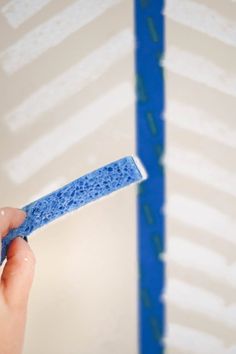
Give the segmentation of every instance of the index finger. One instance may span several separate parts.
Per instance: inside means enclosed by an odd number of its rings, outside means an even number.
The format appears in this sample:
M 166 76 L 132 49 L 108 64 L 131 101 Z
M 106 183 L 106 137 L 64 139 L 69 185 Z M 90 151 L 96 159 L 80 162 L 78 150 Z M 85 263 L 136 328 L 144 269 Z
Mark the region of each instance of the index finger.
M 10 229 L 12 229 L 16 228 L 22 224 L 26 216 L 26 213 L 20 209 L 8 207 L 3 207 L 5 208 L 0 208 L 0 238 L 3 238 L 8 233 Z

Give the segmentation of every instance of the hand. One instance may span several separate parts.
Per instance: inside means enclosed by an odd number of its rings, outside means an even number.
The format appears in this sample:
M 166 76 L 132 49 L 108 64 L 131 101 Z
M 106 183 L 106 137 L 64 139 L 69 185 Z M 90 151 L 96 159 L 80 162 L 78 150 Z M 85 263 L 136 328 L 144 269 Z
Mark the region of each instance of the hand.
M 33 279 L 35 262 L 34 256 L 27 242 L 20 237 L 18 237 L 12 241 L 7 252 L 7 261 L 2 271 L 0 283 L 0 354 L 21 354 L 23 347 L 26 318 L 28 298 Z M 0 211 L 0 234 L 1 238 L 5 236 L 11 228 L 15 228 L 21 225 L 25 218 L 25 213 L 19 209 L 9 208 L 2 208 Z

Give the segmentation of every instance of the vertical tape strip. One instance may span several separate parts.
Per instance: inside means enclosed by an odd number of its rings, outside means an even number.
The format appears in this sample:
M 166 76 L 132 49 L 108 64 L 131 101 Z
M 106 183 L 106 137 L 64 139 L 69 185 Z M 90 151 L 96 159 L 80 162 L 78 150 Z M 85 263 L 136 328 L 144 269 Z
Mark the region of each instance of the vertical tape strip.
M 137 84 L 136 122 L 137 132 L 137 152 L 145 167 L 149 177 L 140 186 L 138 196 L 138 226 L 139 248 L 139 337 L 140 354 L 156 354 L 164 352 L 163 344 L 164 328 L 164 308 L 161 297 L 164 285 L 164 267 L 161 255 L 164 249 L 164 218 L 163 211 L 165 183 L 162 162 L 162 155 L 164 151 L 164 122 L 162 115 L 164 108 L 164 92 L 163 71 L 160 63 L 164 49 L 164 25 L 162 12 L 165 0 L 135 0 L 136 34 L 136 62 Z

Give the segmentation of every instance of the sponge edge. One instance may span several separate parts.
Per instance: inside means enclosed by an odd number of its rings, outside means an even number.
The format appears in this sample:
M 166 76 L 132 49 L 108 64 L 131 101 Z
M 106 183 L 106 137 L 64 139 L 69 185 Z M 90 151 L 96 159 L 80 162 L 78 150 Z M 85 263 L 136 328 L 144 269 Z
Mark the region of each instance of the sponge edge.
M 140 159 L 138 158 L 140 157 L 134 156 L 130 156 L 133 160 L 142 177 L 142 180 L 138 182 L 140 182 L 145 180 L 149 177 L 148 176 L 147 172 Z
M 25 238 L 34 231 L 39 228 L 60 217 L 89 203 L 112 193 L 131 184 L 143 181 L 147 176 L 146 172 L 139 159 L 133 156 L 128 156 L 111 163 L 85 175 L 73 181 L 53 192 L 21 208 L 26 212 L 27 216 L 23 224 L 19 227 L 10 231 L 2 240 L 1 259 L 1 264 L 6 256 L 7 249 L 11 241 L 18 236 Z

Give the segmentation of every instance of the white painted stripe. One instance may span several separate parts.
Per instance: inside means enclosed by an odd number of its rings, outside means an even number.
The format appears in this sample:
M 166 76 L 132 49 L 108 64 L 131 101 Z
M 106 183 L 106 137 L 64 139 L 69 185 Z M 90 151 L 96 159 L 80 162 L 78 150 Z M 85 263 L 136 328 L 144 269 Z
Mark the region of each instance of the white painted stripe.
M 227 44 L 236 47 L 236 23 L 222 16 L 218 12 L 211 8 L 203 4 L 201 4 L 191 0 L 168 0 L 166 3 L 165 14 L 170 18 L 175 21 L 219 40 Z
M 178 236 L 169 235 L 168 247 L 167 252 L 164 257 L 168 261 L 173 262 L 189 269 L 193 269 L 195 271 L 199 271 L 203 273 L 208 277 L 225 284 L 226 286 L 230 286 L 236 288 L 236 263 L 231 265 L 227 265 L 227 259 L 220 254 L 204 246 L 201 246 L 192 241 L 184 239 Z
M 10 25 L 14 28 L 18 27 L 39 11 L 49 3 L 53 0 L 12 0 L 7 3 L 1 8 L 1 12 L 5 17 Z
M 236 354 L 236 346 L 233 346 L 229 348 L 226 353 L 229 354 Z
M 167 288 L 164 297 L 168 302 L 176 305 L 176 306 L 189 312 L 190 317 L 192 313 L 198 313 L 204 316 L 220 323 L 231 328 L 236 328 L 236 305 L 234 304 L 228 307 L 225 306 L 225 303 L 223 298 L 205 289 L 191 285 L 181 280 L 173 278 L 168 278 L 167 283 Z
M 214 140 L 227 146 L 234 148 L 236 147 L 236 130 L 227 126 L 223 121 L 211 116 L 207 113 L 200 109 L 179 102 L 174 100 L 169 100 L 167 103 L 167 109 L 165 115 L 166 119 L 177 126 L 209 138 Z
M 15 43 L 0 54 L 0 58 L 2 66 L 6 73 L 12 74 L 44 53 L 50 48 L 56 46 L 72 34 L 90 22 L 110 8 L 122 0 L 80 0 L 75 2 L 71 5 L 46 22 L 40 25 L 25 35 Z
M 233 196 L 236 196 L 236 175 L 230 172 L 214 163 L 210 160 L 206 158 L 202 155 L 198 153 L 181 148 L 173 146 L 173 144 L 168 147 L 164 160 L 168 168 L 172 169 L 176 172 L 186 176 L 191 177 L 208 185 L 212 186 L 221 191 Z
M 229 269 L 229 270 L 226 275 L 228 281 L 231 285 L 232 286 L 236 288 L 236 262 L 233 264 L 232 264 L 230 268 Z
M 90 84 L 94 80 L 98 79 L 110 66 L 118 61 L 128 53 L 132 51 L 134 42 L 132 30 L 130 29 L 125 29 L 113 37 L 103 45 L 91 53 L 77 64 L 65 72 L 55 79 L 43 86 L 31 95 L 24 101 L 13 111 L 9 113 L 6 117 L 7 122 L 12 130 L 15 130 L 33 122 L 42 114 L 51 109 L 68 98 L 77 93 Z
M 204 354 L 225 354 L 225 349 L 222 341 L 216 337 L 200 331 L 178 324 L 170 323 L 167 327 L 167 335 L 166 342 L 169 347 L 185 351 L 189 353 Z
M 66 184 L 66 181 L 64 177 L 60 177 L 58 178 L 57 178 L 53 181 L 44 186 L 37 194 L 32 195 L 30 199 L 27 203 L 28 204 L 50 193 Z
M 231 305 L 226 308 L 225 317 L 227 320 L 227 324 L 233 327 L 233 328 L 236 327 L 236 305 L 235 303 Z
M 166 254 L 167 261 L 173 261 L 178 264 L 187 268 L 203 272 L 207 276 L 222 281 L 226 281 L 226 277 L 229 272 L 229 267 L 227 267 L 227 262 L 225 258 L 220 254 L 214 251 L 209 248 L 199 245 L 189 240 L 186 240 L 178 236 L 169 235 L 168 243 L 167 256 Z
M 98 98 L 96 101 L 92 102 L 81 111 L 42 137 L 37 140 L 17 156 L 5 164 L 5 168 L 11 179 L 16 183 L 20 183 L 25 181 L 42 168 L 46 164 L 58 156 L 72 146 L 93 132 L 103 124 L 114 116 L 122 112 L 127 107 L 134 103 L 134 94 L 132 86 L 130 82 L 124 82 L 107 93 Z
M 236 245 L 236 224 L 232 218 L 228 215 L 224 214 L 218 210 L 204 203 L 183 195 L 175 194 L 169 195 L 166 211 L 168 217 L 172 217 L 177 219 L 182 222 L 194 227 L 198 228 L 211 233 L 218 237 L 235 245 Z
M 225 94 L 231 95 L 236 97 L 236 78 L 235 74 L 231 73 L 226 73 L 223 69 L 207 59 L 201 56 L 181 49 L 170 45 L 167 49 L 165 58 L 163 62 L 164 66 L 170 71 L 179 75 L 193 80 L 199 83 L 204 84 L 209 87 L 216 89 Z
M 167 281 L 167 285 L 165 297 L 167 301 L 172 303 L 185 310 L 200 313 L 208 317 L 212 317 L 217 320 L 221 320 L 221 317 L 224 312 L 224 300 L 218 296 L 206 290 L 189 284 L 181 280 L 169 277 Z

